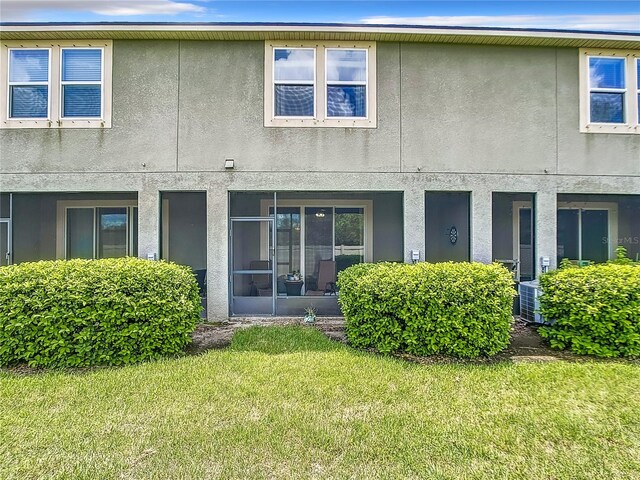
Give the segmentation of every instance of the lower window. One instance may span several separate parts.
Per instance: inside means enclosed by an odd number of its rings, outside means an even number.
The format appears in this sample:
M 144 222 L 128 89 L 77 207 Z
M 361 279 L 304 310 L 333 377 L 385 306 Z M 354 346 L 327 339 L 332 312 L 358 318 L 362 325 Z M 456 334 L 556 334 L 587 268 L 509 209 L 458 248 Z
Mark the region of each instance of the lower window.
M 91 259 L 102 258 L 113 258 L 129 256 L 137 256 L 137 212 L 137 206 L 96 206 L 86 207 L 65 207 L 64 244 L 65 248 L 64 257 L 68 259 L 75 258 Z

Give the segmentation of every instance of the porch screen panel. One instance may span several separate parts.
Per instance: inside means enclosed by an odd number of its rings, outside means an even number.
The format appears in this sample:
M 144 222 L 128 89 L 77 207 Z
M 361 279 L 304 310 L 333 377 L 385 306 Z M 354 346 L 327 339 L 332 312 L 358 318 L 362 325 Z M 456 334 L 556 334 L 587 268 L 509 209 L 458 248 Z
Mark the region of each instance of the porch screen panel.
M 320 260 L 333 260 L 333 251 L 334 247 L 333 240 L 333 207 L 306 207 L 305 212 L 305 288 L 308 290 L 318 290 L 317 282 L 319 270 Z
M 252 273 L 238 273 L 234 275 L 233 284 L 233 296 L 272 296 L 272 270 L 271 255 L 273 248 L 271 241 L 271 223 L 264 221 L 248 221 L 246 222 L 235 222 L 233 229 L 233 247 L 232 268 L 233 272 L 243 271 Z
M 98 208 L 98 223 L 97 258 L 108 258 L 123 257 L 127 255 L 127 208 Z
M 582 259 L 598 263 L 606 262 L 609 257 L 608 218 L 608 211 L 604 210 L 582 210 Z
M 70 259 L 74 258 L 91 259 L 94 257 L 94 208 L 68 208 L 67 214 L 66 251 L 66 258 Z
M 352 265 L 364 262 L 365 252 L 364 212 L 364 208 L 335 208 L 335 256 L 337 273 Z

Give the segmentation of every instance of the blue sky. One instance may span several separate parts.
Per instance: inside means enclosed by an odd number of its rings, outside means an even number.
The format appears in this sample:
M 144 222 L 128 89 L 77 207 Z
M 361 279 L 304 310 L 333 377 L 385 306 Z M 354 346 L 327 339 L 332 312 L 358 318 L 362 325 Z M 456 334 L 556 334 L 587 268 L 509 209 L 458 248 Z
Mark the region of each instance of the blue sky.
M 571 1 L 459 1 L 455 0 L 427 1 L 315 1 L 311 0 L 281 1 L 147 0 L 0 0 L 0 17 L 3 22 L 16 21 L 28 22 L 57 21 L 127 21 L 134 22 L 157 21 L 192 22 L 320 22 L 405 24 L 553 28 L 618 31 L 640 31 L 640 0 L 606 1 L 575 0 Z

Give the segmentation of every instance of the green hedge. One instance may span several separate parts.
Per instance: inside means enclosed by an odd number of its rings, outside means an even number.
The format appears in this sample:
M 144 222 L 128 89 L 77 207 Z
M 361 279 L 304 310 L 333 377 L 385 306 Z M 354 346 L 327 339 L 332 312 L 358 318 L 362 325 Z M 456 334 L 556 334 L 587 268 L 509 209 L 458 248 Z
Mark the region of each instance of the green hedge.
M 346 331 L 349 342 L 355 347 L 376 349 L 384 353 L 404 351 L 416 355 L 444 354 L 462 357 L 473 357 L 496 354 L 508 345 L 512 318 L 512 300 L 515 293 L 511 274 L 502 266 L 473 263 L 449 263 L 420 263 L 413 265 L 395 263 L 361 264 L 350 267 L 339 274 L 338 283 L 340 291 L 339 302 L 346 321 Z
M 570 349 L 573 353 L 594 355 L 603 357 L 640 356 L 640 266 L 617 264 L 610 263 L 577 268 L 567 268 L 547 273 L 540 278 L 542 293 L 540 300 L 540 310 L 542 315 L 554 324 L 539 329 L 539 333 L 548 340 L 553 348 L 562 349 Z
M 197 283 L 190 268 L 164 262 L 154 262 L 133 258 L 116 259 L 94 260 L 47 261 L 27 263 L 0 268 L 0 366 L 26 363 L 31 366 L 57 367 L 128 364 L 180 353 L 190 339 L 190 335 L 199 319 L 201 309 Z

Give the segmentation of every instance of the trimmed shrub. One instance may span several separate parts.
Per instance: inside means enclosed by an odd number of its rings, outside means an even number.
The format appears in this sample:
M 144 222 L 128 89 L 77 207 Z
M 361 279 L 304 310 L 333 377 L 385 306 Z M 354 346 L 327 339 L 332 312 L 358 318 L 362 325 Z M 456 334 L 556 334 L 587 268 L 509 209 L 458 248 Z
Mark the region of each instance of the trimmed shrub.
M 547 339 L 552 347 L 558 349 L 569 349 L 576 354 L 588 354 L 603 357 L 640 356 L 640 266 L 610 263 L 577 268 L 570 268 L 549 272 L 540 278 L 542 293 L 540 300 L 540 312 L 553 325 L 542 327 L 538 330 L 541 336 Z
M 180 353 L 190 339 L 190 335 L 199 319 L 201 309 L 197 283 L 191 270 L 187 267 L 164 262 L 155 262 L 134 258 L 120 259 L 52 261 L 19 264 L 0 268 L 0 366 L 26 362 L 29 366 L 58 367 L 70 367 L 129 364 Z
M 448 263 L 419 263 L 414 265 L 394 263 L 359 264 L 340 272 L 338 279 L 340 294 L 338 299 L 345 318 L 347 337 L 353 346 L 361 348 L 373 348 L 383 353 L 404 351 L 416 355 L 442 354 L 471 358 L 483 355 L 493 355 L 508 346 L 512 318 L 513 280 L 508 270 L 498 264 L 488 265 L 477 263 Z

